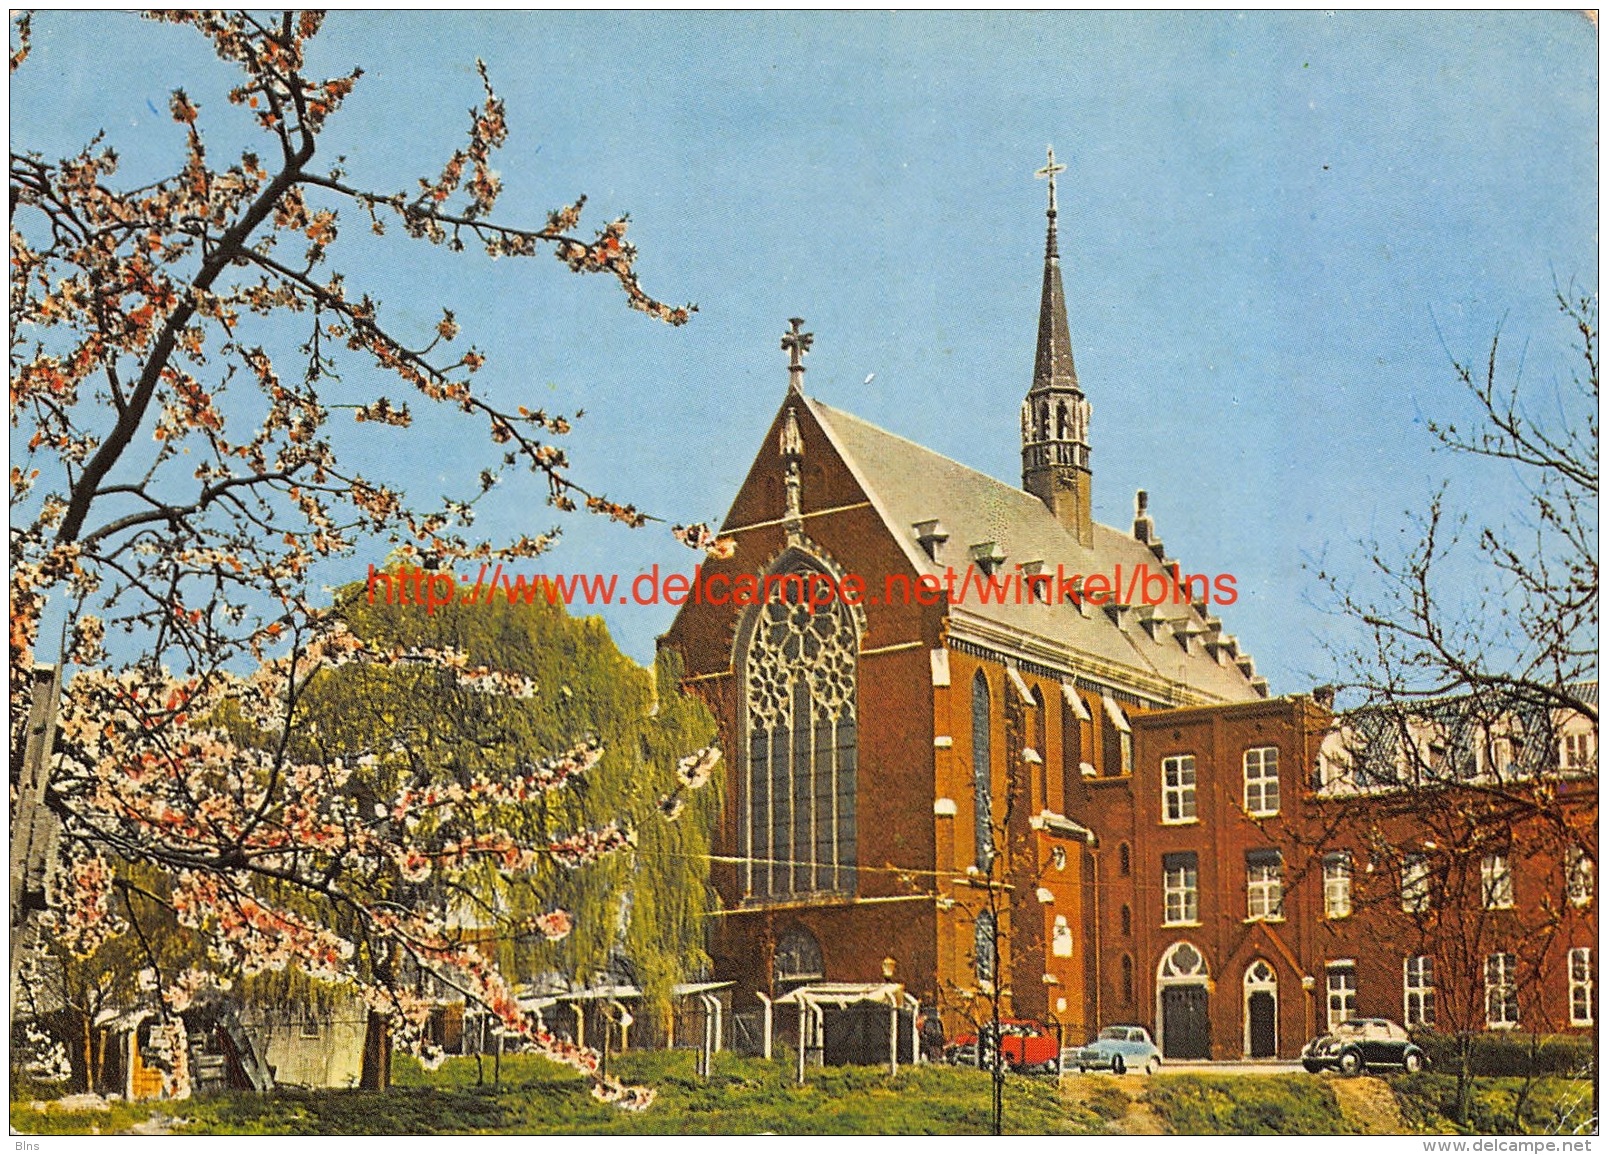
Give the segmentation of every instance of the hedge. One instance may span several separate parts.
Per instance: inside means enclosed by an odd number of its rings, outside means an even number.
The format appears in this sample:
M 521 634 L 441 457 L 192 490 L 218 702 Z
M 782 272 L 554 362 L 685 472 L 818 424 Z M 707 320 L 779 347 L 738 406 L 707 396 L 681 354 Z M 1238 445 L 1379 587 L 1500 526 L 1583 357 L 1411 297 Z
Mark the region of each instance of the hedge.
M 1524 1076 L 1528 1074 L 1571 1076 L 1594 1075 L 1596 1054 L 1595 1039 L 1580 1035 L 1542 1035 L 1484 1033 L 1473 1037 L 1472 1072 L 1481 1076 Z M 1427 1034 L 1414 1037 L 1429 1059 L 1429 1070 L 1455 1074 L 1458 1066 L 1456 1036 L 1442 1034 Z

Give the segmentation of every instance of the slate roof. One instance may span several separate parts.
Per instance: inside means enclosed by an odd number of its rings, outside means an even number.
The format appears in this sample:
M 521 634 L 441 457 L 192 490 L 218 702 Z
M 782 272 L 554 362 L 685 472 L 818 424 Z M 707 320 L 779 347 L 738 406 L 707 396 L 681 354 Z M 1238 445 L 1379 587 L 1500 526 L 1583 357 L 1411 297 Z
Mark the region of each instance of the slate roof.
M 1004 556 L 999 575 L 1015 574 L 1017 565 L 1037 561 L 1047 574 L 1111 574 L 1120 562 L 1124 588 L 1139 565 L 1160 573 L 1163 561 L 1151 546 L 1111 527 L 1095 524 L 1093 548 L 1082 547 L 1037 497 L 812 398 L 805 402 L 917 571 L 943 580 L 947 566 L 963 575 L 974 545 L 993 541 Z M 1255 700 L 1266 696 L 1266 685 L 1216 619 L 1188 605 L 1136 606 L 1116 618 L 1104 608 L 1057 600 L 1050 604 L 982 604 L 973 587 L 965 598 L 950 602 L 951 636 L 985 638 L 992 649 L 1015 646 L 1014 656 L 1070 671 L 1094 685 L 1126 689 L 1153 704 L 1199 704 Z M 936 518 L 949 536 L 931 560 L 918 540 L 914 524 Z M 1166 622 L 1152 630 L 1141 621 L 1152 614 Z M 1186 649 L 1181 638 L 1194 636 Z

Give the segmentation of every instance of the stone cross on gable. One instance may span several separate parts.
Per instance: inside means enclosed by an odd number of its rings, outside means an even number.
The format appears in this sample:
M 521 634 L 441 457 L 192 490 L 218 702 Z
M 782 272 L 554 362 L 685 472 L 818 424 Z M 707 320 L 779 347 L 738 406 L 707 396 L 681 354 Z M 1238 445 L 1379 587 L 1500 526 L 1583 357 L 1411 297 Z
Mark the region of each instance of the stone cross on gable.
M 813 333 L 802 332 L 803 318 L 790 318 L 791 329 L 781 337 L 781 348 L 790 354 L 789 377 L 789 390 L 801 393 L 804 372 L 803 357 L 809 350 L 813 342 Z
M 1053 215 L 1057 212 L 1056 203 L 1055 177 L 1058 173 L 1066 171 L 1066 166 L 1056 163 L 1052 146 L 1048 146 L 1047 151 L 1047 165 L 1035 171 L 1035 178 L 1048 178 L 1049 202 L 1049 213 Z

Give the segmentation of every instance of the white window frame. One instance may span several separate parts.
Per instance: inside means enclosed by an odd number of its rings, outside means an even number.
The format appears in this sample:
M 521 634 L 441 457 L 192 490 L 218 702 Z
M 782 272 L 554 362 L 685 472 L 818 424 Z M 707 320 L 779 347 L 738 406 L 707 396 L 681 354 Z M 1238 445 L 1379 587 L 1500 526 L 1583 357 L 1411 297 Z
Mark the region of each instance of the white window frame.
M 1434 1026 L 1434 1006 L 1435 992 L 1432 957 L 1425 955 L 1405 957 L 1403 961 L 1403 1024 L 1409 1028 Z
M 1487 1028 L 1494 1030 L 1510 1030 L 1519 1026 L 1519 1016 L 1516 979 L 1516 958 L 1511 952 L 1494 952 L 1485 957 L 1485 985 Z
M 1582 728 L 1570 730 L 1560 735 L 1559 746 L 1559 760 L 1560 770 L 1585 770 L 1593 767 L 1595 760 L 1594 730 Z
M 1162 813 L 1161 820 L 1163 824 L 1185 824 L 1199 822 L 1196 803 L 1197 773 L 1195 756 L 1191 754 L 1180 754 L 1162 758 Z
M 1592 947 L 1574 947 L 1569 950 L 1567 958 L 1570 1008 L 1570 1024 L 1574 1026 L 1592 1026 L 1595 1020 L 1595 982 L 1592 961 Z
M 1243 808 L 1248 815 L 1255 817 L 1271 817 L 1279 814 L 1281 801 L 1278 765 L 1278 746 L 1268 746 L 1246 749 L 1243 758 Z
M 1581 846 L 1571 846 L 1568 851 L 1567 866 L 1567 882 L 1569 903 L 1577 907 L 1585 907 L 1590 905 L 1594 899 L 1595 883 L 1595 864 Z
M 1199 925 L 1199 865 L 1197 856 L 1194 867 L 1179 867 L 1170 869 L 1163 865 L 1163 895 L 1164 901 L 1163 926 L 1182 926 Z M 1177 910 L 1175 917 L 1175 899 Z
M 1349 852 L 1334 852 L 1324 856 L 1322 864 L 1324 907 L 1325 918 L 1338 919 L 1349 917 L 1352 912 L 1352 859 Z
M 1401 909 L 1408 913 L 1424 913 L 1430 909 L 1430 868 L 1428 856 L 1420 854 L 1411 854 L 1403 859 L 1401 869 Z
M 1356 1017 L 1356 1002 L 1357 988 L 1355 967 L 1351 965 L 1330 966 L 1326 972 L 1326 1001 L 1328 1030 L 1333 1032 L 1343 1021 Z
M 1252 921 L 1283 921 L 1282 862 L 1262 861 L 1246 863 L 1247 897 L 1247 920 Z
M 1484 907 L 1489 910 L 1511 909 L 1515 906 L 1513 872 L 1507 854 L 1488 854 L 1481 859 L 1481 894 Z

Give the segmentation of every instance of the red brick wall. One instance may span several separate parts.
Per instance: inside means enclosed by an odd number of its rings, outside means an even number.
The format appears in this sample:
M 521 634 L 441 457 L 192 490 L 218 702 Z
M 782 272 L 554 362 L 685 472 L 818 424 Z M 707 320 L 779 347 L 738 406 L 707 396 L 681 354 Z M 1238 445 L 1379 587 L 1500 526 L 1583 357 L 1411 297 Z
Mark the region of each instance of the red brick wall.
M 1096 869 L 1100 911 L 1097 984 L 1102 1022 L 1130 1020 L 1157 1029 L 1157 966 L 1175 942 L 1189 941 L 1203 954 L 1211 975 L 1209 999 L 1212 1058 L 1240 1058 L 1247 1052 L 1244 973 L 1260 957 L 1277 973 L 1278 1054 L 1290 1058 L 1327 1020 L 1327 963 L 1355 959 L 1357 1014 L 1403 1020 L 1403 958 L 1428 950 L 1416 918 L 1401 911 L 1395 849 L 1417 848 L 1428 835 L 1421 821 L 1392 814 L 1368 798 L 1326 799 L 1312 791 L 1312 776 L 1328 717 L 1308 700 L 1287 698 L 1258 703 L 1159 712 L 1134 718 L 1135 773 L 1131 779 L 1079 781 L 1067 809 L 1101 836 Z M 1554 841 L 1527 853 L 1522 830 L 1514 857 L 1515 907 L 1486 916 L 1462 973 L 1437 973 L 1437 989 L 1459 984 L 1483 997 L 1482 954 L 1546 935 L 1549 947 L 1535 952 L 1536 980 L 1521 979 L 1521 1017 L 1548 1030 L 1569 1029 L 1567 948 L 1595 944 L 1595 907 L 1559 906 L 1564 880 Z M 1191 850 L 1197 855 L 1199 926 L 1164 926 L 1161 859 L 1167 853 Z M 1283 920 L 1251 921 L 1247 914 L 1246 851 L 1277 848 L 1283 856 Z M 1258 820 L 1244 811 L 1244 751 L 1265 745 L 1279 749 L 1280 814 Z M 1195 756 L 1197 822 L 1178 825 L 1162 823 L 1162 758 L 1178 754 Z M 1353 853 L 1353 914 L 1333 919 L 1325 915 L 1322 858 L 1337 849 Z M 1595 791 L 1577 783 L 1572 819 L 1587 846 L 1594 840 Z M 1120 999 L 1123 956 L 1133 960 L 1134 1001 Z M 1121 935 L 1120 910 L 1130 907 L 1132 934 Z M 1122 845 L 1128 845 L 1131 874 L 1119 870 Z

